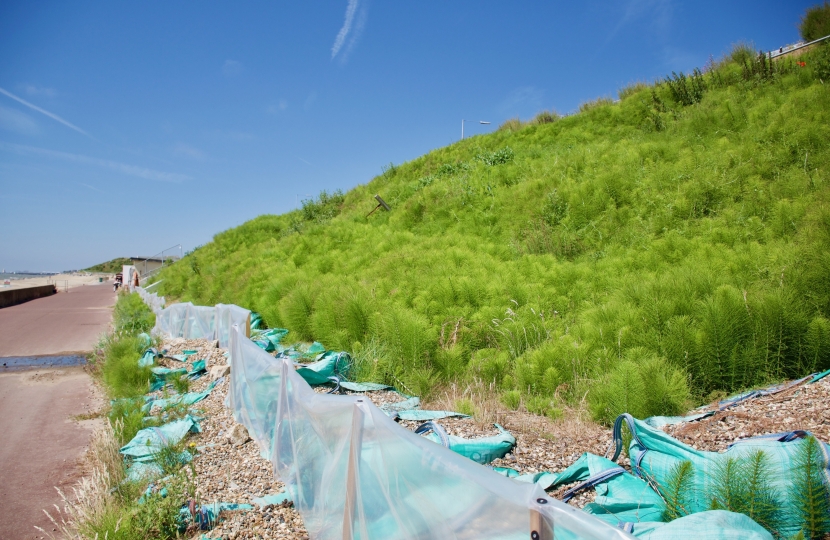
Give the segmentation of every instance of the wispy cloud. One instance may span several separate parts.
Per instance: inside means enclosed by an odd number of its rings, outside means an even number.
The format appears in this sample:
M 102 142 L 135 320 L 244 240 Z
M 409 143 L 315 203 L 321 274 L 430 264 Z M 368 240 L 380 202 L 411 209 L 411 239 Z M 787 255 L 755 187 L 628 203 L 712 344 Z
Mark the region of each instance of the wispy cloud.
M 204 153 L 199 149 L 185 143 L 180 142 L 175 145 L 173 149 L 173 153 L 178 156 L 182 156 L 198 160 L 202 160 L 206 157 Z
M 148 180 L 177 183 L 191 179 L 191 177 L 183 174 L 164 172 L 138 166 L 76 154 L 23 145 L 4 143 L 0 142 L 0 149 L 23 155 L 38 156 L 84 164 L 92 165 L 115 171 L 119 173 Z
M 354 17 L 359 3 L 358 0 L 349 0 L 347 7 L 344 23 L 339 32 L 331 49 L 332 55 L 332 59 L 336 57 L 342 47 L 345 43 L 346 38 L 351 29 Z
M 356 44 L 362 34 L 366 23 L 368 10 L 366 6 L 366 0 L 362 3 L 358 0 L 349 0 L 346 11 L 344 22 L 334 41 L 331 51 L 331 58 L 335 59 L 346 44 L 346 49 L 340 57 L 341 61 L 345 62 L 349 54 Z
M 228 59 L 224 63 L 222 67 L 222 71 L 224 75 L 229 77 L 239 75 L 242 71 L 243 67 L 241 63 L 237 61 Z
M 102 193 L 106 193 L 106 192 L 94 186 L 84 183 L 77 183 L 80 185 L 94 191 Z
M 40 87 L 30 84 L 23 86 L 23 89 L 26 94 L 30 96 L 42 96 L 51 98 L 57 96 L 57 91 L 50 88 Z
M 317 98 L 317 93 L 316 91 L 312 91 L 307 97 L 304 101 L 304 109 L 307 110 L 311 107 L 316 100 Z
M 82 129 L 54 114 L 28 102 L 0 87 L 0 93 L 36 111 L 41 113 L 66 126 L 86 136 L 91 137 L 91 135 Z
M 315 166 L 313 164 L 308 161 L 304 159 L 299 157 L 300 156 L 294 156 L 299 160 L 304 163 L 311 166 Z
M 33 135 L 39 132 L 37 124 L 33 119 L 24 113 L 16 110 L 0 106 L 0 128 L 6 130 L 25 135 Z

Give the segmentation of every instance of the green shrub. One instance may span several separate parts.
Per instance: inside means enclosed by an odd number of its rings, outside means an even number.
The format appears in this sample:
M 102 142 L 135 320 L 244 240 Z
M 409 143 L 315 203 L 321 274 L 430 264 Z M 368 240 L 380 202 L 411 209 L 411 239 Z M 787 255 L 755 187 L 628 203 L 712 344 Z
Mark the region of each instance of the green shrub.
M 627 98 L 649 89 L 650 85 L 648 83 L 640 81 L 635 82 L 627 85 L 622 88 L 618 91 L 618 97 L 621 101 Z
M 552 110 L 546 110 L 536 114 L 530 123 L 533 125 L 540 125 L 554 123 L 562 117 L 559 114 Z
M 693 489 L 694 481 L 694 466 L 691 461 L 679 461 L 672 469 L 666 479 L 665 485 L 659 486 L 659 490 L 666 504 L 666 509 L 663 515 L 663 520 L 668 522 L 690 514 L 691 502 L 694 497 Z
M 545 416 L 552 412 L 557 410 L 554 400 L 547 396 L 539 395 L 535 395 L 527 398 L 524 403 L 526 409 L 530 412 L 538 415 Z
M 472 400 L 464 398 L 456 400 L 453 407 L 454 411 L 471 416 L 475 416 L 476 412 L 475 406 Z
M 186 376 L 182 376 L 176 377 L 170 380 L 174 390 L 179 394 L 183 394 L 188 392 L 190 388 L 190 379 Z
M 611 372 L 602 378 L 600 383 L 593 386 L 589 398 L 589 403 L 594 419 L 611 424 L 618 415 L 627 412 L 638 418 L 643 418 L 656 415 L 676 415 L 684 411 L 688 405 L 690 394 L 683 372 L 668 365 L 664 359 L 659 357 L 643 357 L 647 352 L 641 349 L 631 349 L 628 358 L 616 365 Z
M 514 117 L 504 121 L 503 123 L 499 125 L 498 130 L 499 131 L 515 132 L 520 130 L 524 127 L 523 124 L 518 117 Z
M 492 383 L 499 387 L 510 369 L 510 358 L 509 353 L 496 349 L 488 348 L 478 350 L 473 354 L 468 367 L 469 371 L 473 376 L 477 377 L 487 384 Z
M 501 165 L 513 161 L 515 155 L 512 149 L 508 146 L 507 146 L 490 153 L 485 152 L 477 154 L 474 159 L 488 166 L 492 166 Z
M 710 509 L 719 509 L 745 514 L 777 536 L 783 523 L 781 514 L 782 502 L 781 495 L 771 484 L 769 458 L 762 450 L 740 457 L 722 456 L 713 472 L 711 482 L 712 487 L 707 495 L 710 499 Z
M 601 97 L 590 101 L 584 102 L 579 106 L 579 112 L 585 113 L 598 108 L 605 107 L 609 106 L 613 104 L 613 99 L 606 97 Z
M 426 367 L 422 368 L 416 368 L 408 370 L 402 374 L 401 378 L 393 378 L 394 382 L 403 387 L 404 390 L 414 395 L 420 396 L 422 400 L 428 400 L 433 396 L 440 378 L 431 368 Z
M 305 285 L 297 285 L 280 303 L 280 311 L 281 319 L 294 333 L 294 338 L 298 340 L 303 340 L 310 341 L 314 338 L 312 330 L 311 319 L 314 307 L 314 297 L 310 288 Z
M 125 332 L 131 334 L 137 334 L 143 332 L 148 332 L 155 326 L 155 316 L 143 301 L 136 293 L 126 294 L 121 293 L 118 297 L 113 313 L 113 322 L 117 333 Z
M 108 415 L 114 429 L 116 438 L 121 446 L 126 444 L 142 429 L 147 426 L 144 422 L 144 418 L 146 414 L 141 408 L 144 403 L 143 399 L 139 398 L 129 399 L 131 398 L 115 400 Z
M 345 197 L 341 191 L 337 190 L 330 194 L 323 190 L 316 199 L 308 199 L 302 201 L 301 213 L 304 220 L 319 223 L 323 223 L 335 217 L 340 213 Z
M 811 7 L 807 9 L 799 24 L 799 31 L 803 39 L 808 42 L 830 35 L 830 3 L 826 0 L 822 4 Z
M 500 398 L 501 402 L 510 410 L 517 410 L 521 403 L 521 393 L 517 390 L 510 390 L 503 393 Z
M 144 350 L 143 344 L 137 337 L 115 337 L 106 343 L 104 352 L 105 358 L 102 368 L 102 375 L 108 392 L 112 398 L 131 397 L 141 396 L 149 390 L 149 382 L 151 375 L 150 368 L 139 368 L 138 362 Z
M 757 50 L 752 42 L 740 42 L 733 45 L 729 54 L 729 59 L 738 65 L 742 66 L 747 62 L 753 60 L 757 54 Z
M 803 533 L 806 538 L 813 539 L 823 538 L 825 534 L 830 533 L 830 490 L 824 478 L 826 474 L 825 466 L 826 458 L 821 447 L 821 443 L 814 436 L 809 436 L 805 440 L 795 459 L 797 469 L 792 496 L 795 498 Z
M 673 99 L 677 103 L 684 106 L 692 105 L 701 101 L 706 90 L 706 83 L 700 70 L 696 68 L 690 76 L 686 76 L 682 71 L 679 75 L 672 71 L 672 76 L 665 79 L 664 82 L 668 88 Z
M 821 45 L 814 55 L 808 60 L 813 71 L 815 78 L 822 82 L 826 82 L 830 81 L 830 44 L 825 43 Z
M 467 368 L 468 353 L 460 346 L 454 346 L 445 349 L 440 347 L 435 353 L 432 362 L 433 367 L 440 378 L 447 381 L 456 380 L 462 378 Z

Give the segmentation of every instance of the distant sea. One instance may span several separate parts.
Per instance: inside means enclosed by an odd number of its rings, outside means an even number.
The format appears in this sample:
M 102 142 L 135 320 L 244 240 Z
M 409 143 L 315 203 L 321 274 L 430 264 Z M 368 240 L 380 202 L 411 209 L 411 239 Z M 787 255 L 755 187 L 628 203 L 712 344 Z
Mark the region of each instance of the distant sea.
M 20 279 L 36 277 L 42 277 L 51 275 L 55 275 L 55 273 L 28 273 L 30 272 L 23 273 L 6 273 L 0 272 L 0 280 L 11 279 Z

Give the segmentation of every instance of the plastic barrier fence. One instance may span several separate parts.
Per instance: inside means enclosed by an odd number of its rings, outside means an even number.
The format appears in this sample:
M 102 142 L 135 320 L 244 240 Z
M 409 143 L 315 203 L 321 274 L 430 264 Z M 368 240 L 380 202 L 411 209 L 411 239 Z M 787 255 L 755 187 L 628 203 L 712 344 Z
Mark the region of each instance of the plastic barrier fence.
M 137 292 L 142 299 L 150 308 L 157 316 L 163 309 L 165 302 L 165 298 L 159 296 L 155 293 L 151 293 L 140 287 L 134 287 L 135 292 Z
M 230 332 L 233 325 L 237 325 L 244 329 L 245 335 L 250 335 L 250 311 L 234 305 L 219 304 L 214 307 L 196 306 L 191 303 L 178 303 L 156 312 L 156 325 L 153 331 L 157 334 L 174 338 L 218 340 L 220 347 L 228 348 L 230 341 Z
M 297 372 L 290 360 L 273 358 L 246 337 L 244 328 L 237 323 L 229 331 L 231 375 L 228 403 L 237 422 L 244 424 L 264 455 L 268 456 L 302 516 L 311 539 L 431 539 L 631 539 L 630 535 L 594 517 L 547 496 L 539 485 L 514 481 L 403 428 L 364 397 L 317 394 Z M 170 336 L 186 337 L 186 331 L 203 332 L 212 322 L 215 333 L 221 335 L 227 324 L 218 305 L 213 317 L 189 304 L 170 305 L 157 320 L 156 330 Z

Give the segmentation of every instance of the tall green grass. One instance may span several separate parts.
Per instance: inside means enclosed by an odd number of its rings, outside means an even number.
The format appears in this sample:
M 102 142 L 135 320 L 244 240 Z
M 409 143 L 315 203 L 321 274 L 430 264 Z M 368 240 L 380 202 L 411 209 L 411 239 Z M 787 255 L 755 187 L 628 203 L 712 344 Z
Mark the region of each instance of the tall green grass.
M 700 70 L 626 88 L 618 103 L 601 98 L 569 116 L 544 115 L 532 122 L 510 122 L 493 134 L 468 138 L 400 165 L 385 167 L 382 174 L 344 194 L 324 194 L 285 216 L 265 215 L 222 233 L 161 273 L 163 295 L 203 304 L 236 303 L 260 312 L 269 326 L 287 326 L 298 339 L 314 339 L 364 358 L 359 373 L 375 380 L 427 389 L 450 380 L 492 380 L 510 403 L 532 403 L 539 412 L 557 408 L 551 397 L 575 405 L 586 397 L 596 418 L 606 421 L 625 409 L 639 415 L 677 412 L 693 401 L 830 367 L 830 94 L 820 76 L 830 68 L 830 49 L 826 46 L 802 57 L 805 67 L 784 59 L 771 65 L 740 45 L 729 56 Z M 373 212 L 377 192 L 391 205 L 391 212 Z
M 161 448 L 154 458 L 164 471 L 164 478 L 155 479 L 156 491 L 145 492 L 149 481 L 131 481 L 126 479 L 126 464 L 118 449 L 133 438 L 139 430 L 182 417 L 189 411 L 182 405 L 167 408 L 164 421 L 158 416 L 149 418 L 142 408 L 145 402 L 143 397 L 149 390 L 150 368 L 139 368 L 138 362 L 146 347 L 146 340 L 138 337 L 140 333 L 149 331 L 155 325 L 155 316 L 137 294 L 128 294 L 121 292 L 113 312 L 113 330 L 102 339 L 90 362 L 93 371 L 100 379 L 111 401 L 108 417 L 111 428 L 98 434 L 92 445 L 91 457 L 92 479 L 81 483 L 79 500 L 66 500 L 66 508 L 72 518 L 72 523 L 64 528 L 64 532 L 73 537 L 133 540 L 148 538 L 178 538 L 183 536 L 179 511 L 183 503 L 196 496 L 195 469 L 182 466 L 182 453 L 185 449 L 185 442 Z M 186 391 L 187 385 L 184 381 L 181 390 Z M 158 491 L 162 486 L 166 490 L 163 494 Z

